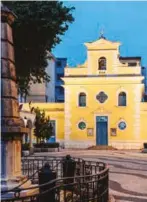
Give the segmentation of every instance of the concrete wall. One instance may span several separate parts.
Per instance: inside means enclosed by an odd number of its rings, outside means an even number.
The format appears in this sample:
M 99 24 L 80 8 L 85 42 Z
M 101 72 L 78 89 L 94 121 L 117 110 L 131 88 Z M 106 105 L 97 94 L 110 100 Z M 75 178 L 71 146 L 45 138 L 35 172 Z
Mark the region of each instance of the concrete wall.
M 54 58 L 50 58 L 52 59 L 48 60 L 48 65 L 46 69 L 47 74 L 50 76 L 50 82 L 46 83 L 46 90 L 47 102 L 55 102 L 55 60 Z

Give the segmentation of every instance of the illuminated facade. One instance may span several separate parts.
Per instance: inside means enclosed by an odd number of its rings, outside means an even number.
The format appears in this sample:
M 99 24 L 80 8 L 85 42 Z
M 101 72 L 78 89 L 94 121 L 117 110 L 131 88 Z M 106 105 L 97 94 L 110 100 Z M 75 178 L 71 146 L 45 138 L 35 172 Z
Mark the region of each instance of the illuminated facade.
M 143 102 L 143 98 L 145 89 L 143 82 L 144 78 L 141 73 L 141 58 L 137 57 L 126 58 L 120 57 L 119 49 L 120 43 L 107 40 L 103 37 L 102 37 L 96 41 L 85 44 L 87 48 L 87 59 L 84 64 L 80 65 L 75 68 L 66 67 L 65 69 L 63 81 L 64 81 L 65 97 L 65 103 L 35 103 L 34 105 L 46 110 L 46 114 L 50 116 L 51 120 L 55 120 L 56 124 L 56 140 L 64 144 L 66 148 L 86 148 L 95 145 L 110 145 L 119 149 L 138 149 L 143 147 L 143 143 L 147 141 L 147 129 L 146 125 L 147 115 L 147 102 Z M 23 107 L 27 108 L 27 104 Z

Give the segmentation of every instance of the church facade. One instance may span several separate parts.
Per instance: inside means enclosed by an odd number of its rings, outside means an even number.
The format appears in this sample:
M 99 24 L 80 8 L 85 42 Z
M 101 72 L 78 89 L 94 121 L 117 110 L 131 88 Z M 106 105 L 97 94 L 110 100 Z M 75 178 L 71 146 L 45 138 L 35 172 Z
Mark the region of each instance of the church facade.
M 61 79 L 64 81 L 65 101 L 64 103 L 34 103 L 33 106 L 37 106 L 41 109 L 45 109 L 46 113 L 55 124 L 55 132 L 56 140 L 65 146 L 65 148 L 87 148 L 96 145 L 109 145 L 119 149 L 139 149 L 143 147 L 143 143 L 147 141 L 147 102 L 144 102 L 144 96 L 145 88 L 143 82 L 144 77 L 141 74 L 141 57 L 121 57 L 120 55 L 119 48 L 121 44 L 118 42 L 113 42 L 102 37 L 95 41 L 84 44 L 87 48 L 87 59 L 85 63 L 74 68 L 68 67 L 65 68 L 64 77 Z M 25 109 L 29 108 L 27 103 L 23 105 Z

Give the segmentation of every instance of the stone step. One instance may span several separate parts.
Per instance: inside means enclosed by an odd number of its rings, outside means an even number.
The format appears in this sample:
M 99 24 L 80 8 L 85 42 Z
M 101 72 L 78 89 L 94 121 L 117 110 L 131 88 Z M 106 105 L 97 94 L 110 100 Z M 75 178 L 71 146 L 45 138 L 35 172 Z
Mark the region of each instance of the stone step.
M 91 150 L 117 150 L 117 149 L 111 146 L 105 145 L 95 145 L 97 146 L 92 146 L 87 149 Z

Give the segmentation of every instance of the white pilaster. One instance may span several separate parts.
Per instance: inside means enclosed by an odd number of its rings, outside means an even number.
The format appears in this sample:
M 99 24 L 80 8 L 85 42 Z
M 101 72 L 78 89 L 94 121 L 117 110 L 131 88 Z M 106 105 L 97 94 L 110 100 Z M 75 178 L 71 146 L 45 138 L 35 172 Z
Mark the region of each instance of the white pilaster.
M 119 62 L 117 56 L 118 55 L 116 51 L 114 51 L 113 56 L 113 68 L 112 72 L 115 74 L 119 73 L 118 72 L 118 70 Z
M 134 113 L 135 111 L 134 118 L 134 128 L 133 126 L 134 130 L 134 135 L 135 139 L 139 139 L 140 137 L 140 108 L 141 94 L 140 85 L 139 85 L 135 87 L 134 92 Z
M 70 118 L 71 120 L 71 115 L 70 100 L 70 90 L 68 86 L 65 86 L 65 131 L 64 136 L 65 142 L 65 146 L 66 148 L 66 143 L 69 141 L 71 132 L 71 123 Z

